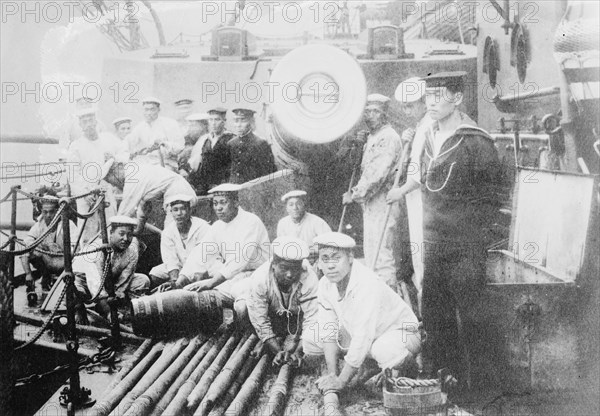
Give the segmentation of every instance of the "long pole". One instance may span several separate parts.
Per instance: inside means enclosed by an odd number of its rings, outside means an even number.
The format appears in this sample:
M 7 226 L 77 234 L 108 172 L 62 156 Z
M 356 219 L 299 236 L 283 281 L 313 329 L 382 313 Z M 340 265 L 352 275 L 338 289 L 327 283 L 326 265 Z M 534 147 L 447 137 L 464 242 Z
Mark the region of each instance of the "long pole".
M 12 195 L 11 208 L 11 234 L 9 246 L 10 251 L 14 251 L 16 242 L 17 215 L 17 194 L 16 190 L 21 188 L 20 184 L 11 188 Z M 15 257 L 14 255 L 10 255 L 10 258 L 8 266 L 8 276 L 12 283 L 14 283 Z
M 116 295 L 115 294 L 114 282 L 112 278 L 111 270 L 108 270 L 108 275 L 105 281 L 105 287 L 108 294 L 109 295 L 108 302 L 110 308 L 111 320 L 111 338 L 113 347 L 118 347 L 122 345 Z M 108 238 L 107 225 L 105 213 L 105 204 L 103 201 L 99 207 L 100 227 L 100 231 L 103 245 L 106 246 L 109 242 Z M 100 198 L 104 199 L 105 195 L 105 191 L 100 191 Z M 105 252 L 105 261 L 108 261 L 109 253 Z M 108 267 L 113 267 L 110 263 Z
M 353 164 L 353 168 L 347 192 L 351 193 L 354 182 L 360 163 L 360 159 L 357 154 L 358 148 L 356 142 L 352 147 L 350 151 L 350 158 Z M 338 232 L 342 232 L 346 213 L 348 204 L 344 204 L 338 228 Z
M 67 292 L 66 291 L 67 314 L 68 340 L 66 344 L 69 353 L 70 389 L 67 395 L 66 403 L 69 415 L 73 414 L 76 407 L 85 402 L 87 398 L 83 398 L 80 384 L 78 351 L 79 347 L 77 336 L 77 330 L 75 318 L 75 306 L 76 301 L 75 297 L 74 274 L 73 276 L 69 215 L 69 204 L 64 200 L 60 202 L 64 207 L 62 214 L 63 247 L 64 269 L 64 274 L 66 278 Z

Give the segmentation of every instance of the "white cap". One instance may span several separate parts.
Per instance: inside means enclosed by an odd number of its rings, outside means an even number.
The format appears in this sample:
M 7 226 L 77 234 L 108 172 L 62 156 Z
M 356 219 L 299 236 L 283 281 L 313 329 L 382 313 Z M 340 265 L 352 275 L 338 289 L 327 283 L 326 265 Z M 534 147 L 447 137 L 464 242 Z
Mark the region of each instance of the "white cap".
M 147 97 L 142 100 L 142 104 L 151 103 L 157 104 L 159 106 L 163 103 L 158 99 L 155 97 Z
M 415 102 L 421 99 L 425 94 L 425 81 L 418 77 L 412 77 L 400 83 L 396 89 L 395 94 L 395 99 L 402 103 L 410 103 Z
M 282 259 L 292 261 L 301 261 L 309 257 L 310 251 L 308 245 L 305 241 L 298 238 L 287 236 L 283 236 L 275 239 L 271 244 L 274 255 Z
M 120 117 L 113 120 L 112 123 L 115 127 L 120 124 L 125 122 L 129 122 L 129 124 L 132 120 L 131 118 L 127 117 Z
M 365 108 L 365 109 L 374 108 L 385 108 L 390 100 L 390 98 L 381 94 L 371 94 L 367 96 L 367 104 Z
M 184 119 L 187 121 L 200 121 L 205 120 L 206 122 L 209 118 L 209 117 L 208 113 L 195 113 L 191 114 Z
M 175 194 L 169 196 L 164 200 L 164 204 L 167 205 L 167 206 L 179 201 L 184 202 L 191 203 L 194 198 L 190 195 L 186 194 Z
M 217 186 L 213 188 L 208 191 L 208 194 L 228 193 L 239 192 L 242 188 L 242 186 L 238 184 L 225 183 Z
M 109 218 L 109 225 L 126 225 L 137 226 L 138 223 L 136 219 L 127 216 L 121 215 L 117 215 Z
M 75 113 L 77 117 L 82 117 L 88 115 L 95 115 L 97 111 L 95 107 L 93 106 L 89 106 L 91 107 L 86 107 L 78 109 Z
M 345 234 L 337 232 L 327 232 L 329 233 L 324 233 L 314 238 L 313 242 L 319 246 L 333 247 L 335 248 L 350 249 L 355 248 L 356 244 L 355 240 L 351 237 Z
M 284 202 L 288 199 L 294 197 L 305 197 L 307 194 L 307 192 L 302 190 L 294 190 L 285 194 L 281 197 L 281 201 Z

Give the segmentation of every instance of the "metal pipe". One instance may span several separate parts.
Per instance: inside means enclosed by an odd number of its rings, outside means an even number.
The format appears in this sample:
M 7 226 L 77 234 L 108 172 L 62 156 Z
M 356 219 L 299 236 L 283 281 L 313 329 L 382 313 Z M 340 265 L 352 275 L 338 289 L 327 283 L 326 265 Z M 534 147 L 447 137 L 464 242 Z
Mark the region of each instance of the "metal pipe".
M 41 340 L 37 340 L 35 344 L 36 346 L 62 352 L 70 352 L 66 345 L 61 343 L 54 342 Z M 83 347 L 78 349 L 78 355 L 85 356 L 91 358 L 98 352 L 91 349 L 83 348 Z M 14 340 L 18 343 L 24 343 L 28 340 L 27 337 L 18 334 L 14 334 Z
M 28 231 L 32 228 L 31 227 L 36 223 L 32 221 L 15 221 L 14 225 L 14 229 L 17 231 Z M 12 219 L 11 217 L 11 222 L 0 222 L 0 229 L 9 229 L 12 231 L 13 224 L 12 223 Z
M 0 136 L 0 142 L 5 143 L 11 143 L 34 144 L 59 144 L 59 140 L 57 139 L 39 135 L 29 134 L 5 134 L 5 133 Z
M 510 113 L 515 112 L 514 106 L 519 102 L 526 100 L 528 100 L 550 96 L 560 94 L 560 87 L 556 86 L 539 89 L 536 91 L 523 93 L 519 93 L 508 96 L 500 96 L 496 95 L 491 99 L 499 111 L 504 112 Z
M 11 208 L 11 224 L 10 228 L 11 232 L 11 239 L 9 245 L 9 250 L 14 252 L 16 243 L 13 237 L 16 236 L 16 228 L 17 206 L 17 194 L 16 190 L 21 188 L 20 184 L 11 188 L 12 195 Z M 8 266 L 8 275 L 11 282 L 14 282 L 15 260 L 15 256 L 11 254 Z
M 105 390 L 103 396 L 110 393 L 130 372 L 141 360 L 150 349 L 152 345 L 153 341 L 152 339 L 146 339 L 136 350 L 132 356 L 127 362 L 121 369 L 113 380 Z

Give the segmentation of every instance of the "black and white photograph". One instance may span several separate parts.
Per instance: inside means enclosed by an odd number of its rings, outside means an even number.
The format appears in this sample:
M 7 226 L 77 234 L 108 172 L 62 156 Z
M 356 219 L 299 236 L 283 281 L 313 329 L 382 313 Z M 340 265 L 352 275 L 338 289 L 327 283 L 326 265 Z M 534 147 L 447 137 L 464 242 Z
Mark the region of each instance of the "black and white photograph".
M 600 414 L 600 1 L 591 0 L 0 0 L 0 416 L 596 416 Z

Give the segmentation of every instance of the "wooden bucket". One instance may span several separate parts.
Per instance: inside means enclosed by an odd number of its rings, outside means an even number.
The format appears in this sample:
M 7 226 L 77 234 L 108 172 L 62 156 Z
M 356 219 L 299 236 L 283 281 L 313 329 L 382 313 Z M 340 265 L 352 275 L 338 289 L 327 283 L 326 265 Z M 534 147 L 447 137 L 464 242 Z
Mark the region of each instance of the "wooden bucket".
M 442 390 L 440 383 L 434 386 L 400 387 L 389 388 L 388 383 L 384 383 L 383 394 L 383 402 L 387 414 L 391 416 L 407 416 L 436 415 L 439 413 L 444 414 L 446 407 L 446 394 Z
M 132 299 L 132 327 L 136 335 L 147 337 L 168 337 L 187 334 L 208 333 L 214 332 L 222 322 L 223 317 L 221 299 L 216 291 L 195 292 L 184 290 L 174 290 L 149 296 Z

